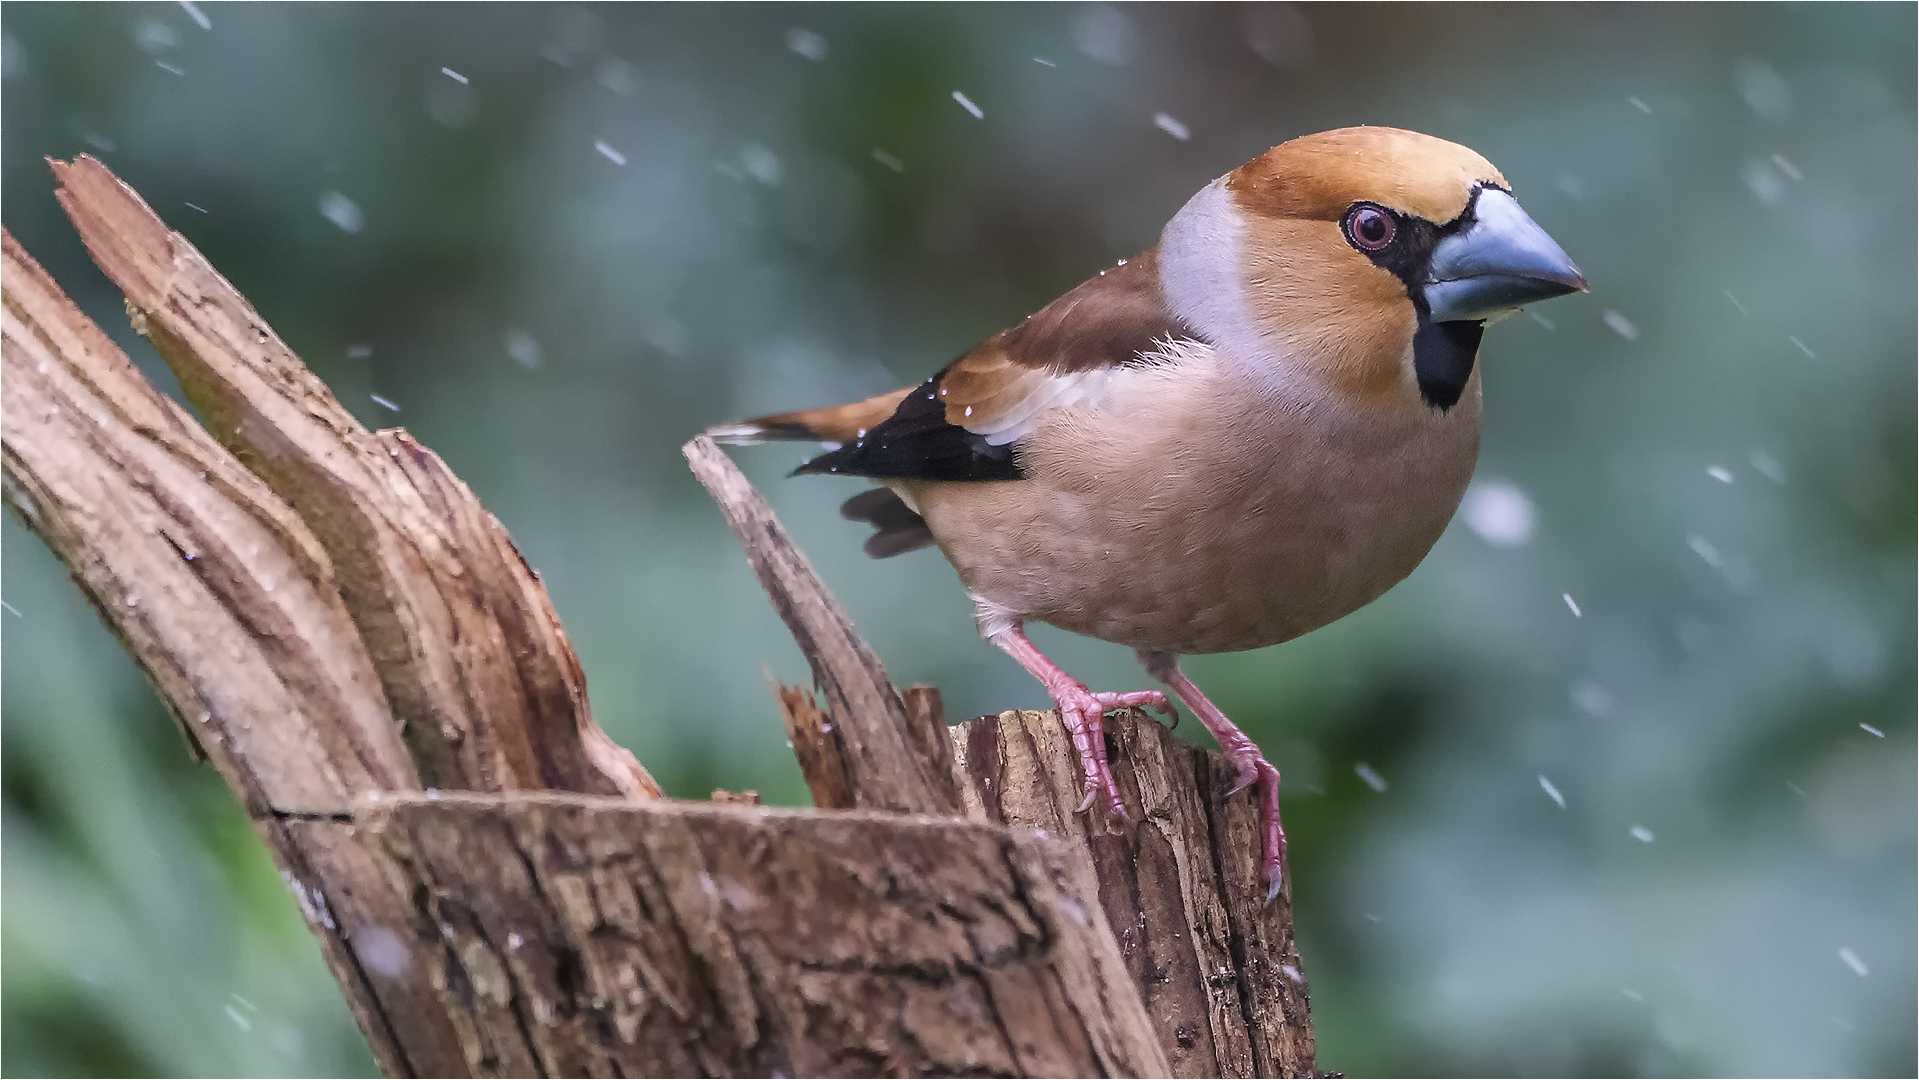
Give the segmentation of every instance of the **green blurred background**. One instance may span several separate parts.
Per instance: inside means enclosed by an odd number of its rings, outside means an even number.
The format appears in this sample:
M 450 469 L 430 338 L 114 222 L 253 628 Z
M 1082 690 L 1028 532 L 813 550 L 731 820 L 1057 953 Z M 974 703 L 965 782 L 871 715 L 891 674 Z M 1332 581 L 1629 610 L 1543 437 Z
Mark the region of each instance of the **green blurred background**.
M 1281 765 L 1299 924 L 1323 1066 L 1356 1074 L 1913 1075 L 1915 1061 L 1915 10 L 1913 6 L 915 6 L 227 5 L 6 5 L 0 185 L 6 225 L 162 386 L 173 387 L 56 210 L 42 155 L 97 154 L 205 251 L 365 422 L 405 425 L 471 483 L 544 575 L 584 662 L 597 715 L 678 797 L 754 787 L 779 804 L 806 800 L 764 680 L 806 670 L 677 448 L 708 423 L 842 400 L 911 382 L 1114 259 L 1135 253 L 1200 185 L 1285 137 L 1358 122 L 1407 126 L 1466 143 L 1493 159 L 1594 284 L 1487 334 L 1485 453 L 1462 516 L 1413 578 L 1365 611 L 1286 647 L 1191 661 L 1189 669 Z M 192 765 L 148 686 L 42 546 L 9 517 L 4 536 L 4 1071 L 9 1074 L 333 1075 L 374 1067 L 290 900 L 214 773 Z M 975 636 L 961 589 L 936 553 L 871 563 L 835 507 L 857 487 L 831 478 L 780 479 L 806 450 L 786 445 L 738 452 L 900 682 L 937 682 L 956 717 L 1045 702 L 1039 686 Z M 1039 643 L 1095 687 L 1144 685 L 1125 650 L 1041 629 Z

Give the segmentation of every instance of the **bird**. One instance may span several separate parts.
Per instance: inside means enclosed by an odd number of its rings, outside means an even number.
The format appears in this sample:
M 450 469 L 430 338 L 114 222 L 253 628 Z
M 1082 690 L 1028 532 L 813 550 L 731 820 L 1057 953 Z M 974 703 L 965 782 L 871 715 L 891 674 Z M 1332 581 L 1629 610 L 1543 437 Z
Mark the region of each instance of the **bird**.
M 1252 786 L 1260 813 L 1260 872 L 1268 903 L 1280 891 L 1286 841 L 1278 804 L 1279 771 L 1181 669 L 1179 658 L 1279 645 L 1360 609 L 1413 572 L 1448 525 L 1475 470 L 1483 412 L 1478 352 L 1485 327 L 1530 303 L 1589 289 L 1570 257 L 1522 208 L 1502 173 L 1473 149 L 1437 137 L 1390 127 L 1358 125 L 1287 140 L 1206 185 L 1171 216 L 1153 247 L 1098 272 L 1029 316 L 980 342 L 921 383 L 856 402 L 768 416 L 709 429 L 715 441 L 815 440 L 828 448 L 794 470 L 878 481 L 843 504 L 843 516 L 874 527 L 863 549 L 876 559 L 937 545 L 955 569 L 973 604 L 980 633 L 1041 682 L 1069 733 L 1084 783 L 1083 813 L 1102 801 L 1111 820 L 1127 818 L 1105 755 L 1102 716 L 1132 706 L 1179 716 L 1164 691 L 1094 692 L 1045 657 L 1023 630 L 1034 621 L 1132 648 L 1143 668 L 1200 718 L 1235 771 L 1235 792 Z

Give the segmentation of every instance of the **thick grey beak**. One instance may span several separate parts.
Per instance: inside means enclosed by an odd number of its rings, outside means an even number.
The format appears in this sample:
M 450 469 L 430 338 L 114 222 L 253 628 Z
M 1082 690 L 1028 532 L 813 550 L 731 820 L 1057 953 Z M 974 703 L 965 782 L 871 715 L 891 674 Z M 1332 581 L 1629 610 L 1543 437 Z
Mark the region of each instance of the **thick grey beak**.
M 1441 241 L 1433 253 L 1430 279 L 1423 289 L 1433 322 L 1483 321 L 1535 301 L 1587 290 L 1587 282 L 1563 250 L 1522 209 L 1510 193 L 1486 187 L 1477 194 L 1474 223 L 1463 232 Z

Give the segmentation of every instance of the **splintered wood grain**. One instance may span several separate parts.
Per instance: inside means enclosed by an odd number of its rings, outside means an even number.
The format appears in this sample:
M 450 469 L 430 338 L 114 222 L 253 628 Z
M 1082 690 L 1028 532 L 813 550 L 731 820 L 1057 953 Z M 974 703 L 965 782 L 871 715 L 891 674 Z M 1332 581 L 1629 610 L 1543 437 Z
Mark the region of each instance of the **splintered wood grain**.
M 932 749 L 935 730 L 915 731 L 915 724 L 875 653 L 858 634 L 843 607 L 823 584 L 759 493 L 711 438 L 699 436 L 682 447 L 690 466 L 722 511 L 774 606 L 812 666 L 815 684 L 825 699 L 828 723 L 797 726 L 794 743 L 804 762 L 810 752 L 833 757 L 855 806 L 914 813 L 957 814 L 960 803 L 944 755 Z M 789 729 L 795 731 L 797 700 L 779 692 Z M 927 729 L 924 716 L 916 722 Z
M 1165 1074 L 1166 1064 L 1091 894 L 1080 890 L 1059 846 L 1032 833 L 974 822 L 858 812 L 835 814 L 664 802 L 640 805 L 563 795 L 413 797 L 364 809 L 357 824 L 417 901 L 408 954 L 428 959 L 473 1075 L 793 1075 L 1149 1076 Z
M 789 741 L 812 796 L 814 806 L 821 809 L 852 809 L 860 804 L 848 773 L 844 736 L 835 738 L 835 727 L 829 715 L 821 708 L 812 687 L 790 685 L 771 679 L 773 692 L 780 708 Z M 908 731 L 914 753 L 937 776 L 953 775 L 953 752 L 941 698 L 936 687 L 920 684 L 904 688 L 899 694 L 908 718 Z
M 255 476 L 243 468 L 174 403 L 151 387 L 124 354 L 67 299 L 9 233 L 4 235 L 4 310 L 0 312 L 0 433 L 7 500 L 19 518 L 62 558 L 86 597 L 142 665 L 169 706 L 256 816 L 268 812 L 342 813 L 360 791 L 421 786 L 394 726 L 377 677 L 335 587 L 334 565 L 301 520 Z
M 51 164 L 61 187 L 56 194 L 97 264 L 124 291 L 133 323 L 169 364 L 211 433 L 300 515 L 332 562 L 334 578 L 425 780 L 436 787 L 499 790 L 551 788 L 638 798 L 657 797 L 658 788 L 637 761 L 606 737 L 591 718 L 580 669 L 538 576 L 525 563 L 498 522 L 438 457 L 400 431 L 369 432 L 348 413 L 240 294 L 180 234 L 171 231 L 134 192 L 91 156 Z
M 1223 799 L 1233 773 L 1217 756 L 1198 750 L 1136 710 L 1109 716 L 1106 727 L 1113 773 L 1132 821 L 1122 825 L 1075 811 L 1083 796 L 1074 750 L 1054 712 L 1009 712 L 970 721 L 954 729 L 956 765 L 970 817 L 1037 829 L 1068 840 L 1083 873 L 1096 880 L 1100 902 L 1175 1077 L 1316 1076 L 1306 988 L 1293 935 L 1290 886 L 1269 906 L 1259 885 L 1257 811 L 1248 791 Z
M 309 825 L 344 819 L 355 798 L 371 791 L 417 790 L 421 785 L 354 624 L 339 596 L 330 557 L 295 513 L 173 402 L 153 389 L 118 348 L 74 306 L 8 233 L 0 232 L 0 445 L 7 505 L 64 562 L 80 590 L 151 680 L 159 696 L 234 792 L 289 883 L 377 1059 L 390 1075 L 440 1075 L 435 1059 L 458 1063 L 451 1027 L 436 1008 L 424 967 L 371 978 L 355 952 L 361 930 L 402 922 L 407 904 L 350 846 L 307 844 L 294 834 Z
M 858 803 L 847 769 L 843 740 L 834 738 L 831 718 L 819 705 L 816 692 L 812 686 L 786 684 L 775 680 L 772 687 L 790 743 L 815 806 L 820 809 L 855 809 Z

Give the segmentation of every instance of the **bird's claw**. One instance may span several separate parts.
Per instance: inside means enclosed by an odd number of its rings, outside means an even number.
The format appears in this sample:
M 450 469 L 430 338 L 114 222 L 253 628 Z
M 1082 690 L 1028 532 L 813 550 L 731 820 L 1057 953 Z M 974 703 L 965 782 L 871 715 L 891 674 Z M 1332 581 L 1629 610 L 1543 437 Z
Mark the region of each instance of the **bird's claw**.
M 1270 906 L 1282 890 L 1283 867 L 1279 863 L 1264 868 L 1267 890 L 1263 906 Z
M 1107 797 L 1107 815 L 1114 822 L 1124 824 L 1130 821 L 1130 817 L 1115 789 L 1103 787 L 1096 782 L 1089 782 L 1086 787 L 1084 797 L 1075 810 L 1076 815 L 1090 812 L 1103 795 Z
M 1088 813 L 1104 795 L 1107 805 L 1107 815 L 1113 821 L 1123 824 L 1131 820 L 1108 770 L 1102 770 L 1103 780 L 1089 773 L 1085 782 L 1084 797 L 1075 810 L 1076 814 Z

